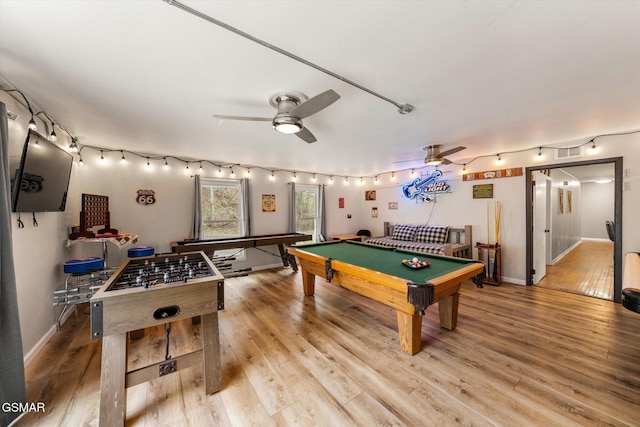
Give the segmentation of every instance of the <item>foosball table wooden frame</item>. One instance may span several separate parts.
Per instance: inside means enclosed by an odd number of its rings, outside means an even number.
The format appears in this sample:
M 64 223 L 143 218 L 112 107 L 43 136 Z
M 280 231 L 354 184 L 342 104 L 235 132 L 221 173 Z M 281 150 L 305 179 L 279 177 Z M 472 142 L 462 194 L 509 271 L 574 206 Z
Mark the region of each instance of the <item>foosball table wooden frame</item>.
M 198 252 L 212 273 L 209 277 L 196 278 L 177 283 L 163 283 L 148 287 L 133 287 L 125 289 L 111 290 L 112 285 L 124 271 L 131 260 L 125 262 L 97 292 L 91 299 L 91 329 L 92 339 L 102 338 L 100 413 L 99 424 L 103 426 L 123 426 L 126 416 L 127 388 L 134 386 L 203 362 L 205 394 L 213 394 L 221 389 L 221 365 L 219 341 L 218 309 L 221 304 L 218 298 L 219 290 L 223 284 L 224 278 L 205 254 Z M 202 349 L 131 371 L 127 371 L 127 332 L 199 316 L 201 320 Z M 134 259 L 139 260 L 184 256 L 185 254 L 170 254 Z

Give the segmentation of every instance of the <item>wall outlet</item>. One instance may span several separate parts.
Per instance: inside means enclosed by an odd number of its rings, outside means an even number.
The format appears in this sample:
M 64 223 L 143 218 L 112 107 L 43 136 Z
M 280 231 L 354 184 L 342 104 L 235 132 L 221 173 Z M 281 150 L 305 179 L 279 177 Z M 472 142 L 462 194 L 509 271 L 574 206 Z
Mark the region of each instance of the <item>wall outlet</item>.
M 626 191 L 630 190 L 630 182 L 628 181 L 626 182 L 624 182 L 623 186 L 623 190 Z
M 630 177 L 630 170 L 629 168 L 625 168 L 623 171 L 623 177 L 627 178 Z

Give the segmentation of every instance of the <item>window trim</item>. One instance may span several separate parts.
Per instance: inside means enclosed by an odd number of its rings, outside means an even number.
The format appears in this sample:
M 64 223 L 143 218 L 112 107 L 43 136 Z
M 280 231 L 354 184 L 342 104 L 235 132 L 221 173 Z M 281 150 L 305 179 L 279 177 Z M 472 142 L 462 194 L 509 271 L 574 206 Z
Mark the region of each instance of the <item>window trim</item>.
M 231 238 L 244 237 L 248 231 L 244 228 L 246 223 L 244 216 L 246 202 L 244 199 L 242 189 L 242 184 L 240 179 L 218 178 L 200 178 L 200 191 L 202 194 L 203 187 L 224 187 L 237 189 L 238 193 L 238 219 L 240 234 L 232 236 L 228 236 Z M 205 224 L 204 214 L 203 216 L 202 214 L 200 219 L 203 232 L 202 239 L 210 239 L 225 238 L 221 236 L 213 237 L 215 236 L 204 236 Z M 201 203 L 201 210 L 203 207 L 202 200 Z

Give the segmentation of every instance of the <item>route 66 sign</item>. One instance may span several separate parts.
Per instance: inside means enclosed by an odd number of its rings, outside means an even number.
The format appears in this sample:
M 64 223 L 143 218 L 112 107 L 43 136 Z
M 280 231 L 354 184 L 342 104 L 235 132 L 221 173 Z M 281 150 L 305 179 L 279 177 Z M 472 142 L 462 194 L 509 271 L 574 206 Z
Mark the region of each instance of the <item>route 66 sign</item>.
M 156 200 L 155 197 L 155 191 L 151 190 L 138 190 L 136 200 L 138 204 L 145 205 L 149 205 L 154 204 Z

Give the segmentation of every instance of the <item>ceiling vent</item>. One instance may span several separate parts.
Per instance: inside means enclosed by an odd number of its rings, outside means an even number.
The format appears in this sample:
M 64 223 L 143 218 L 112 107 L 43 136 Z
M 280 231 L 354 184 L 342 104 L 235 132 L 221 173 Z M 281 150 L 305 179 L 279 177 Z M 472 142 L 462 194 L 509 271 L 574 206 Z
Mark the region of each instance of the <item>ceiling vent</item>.
M 583 156 L 582 150 L 582 146 L 576 146 L 578 147 L 559 148 L 557 149 L 556 153 L 556 159 L 561 159 L 578 158 Z

